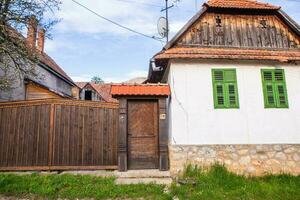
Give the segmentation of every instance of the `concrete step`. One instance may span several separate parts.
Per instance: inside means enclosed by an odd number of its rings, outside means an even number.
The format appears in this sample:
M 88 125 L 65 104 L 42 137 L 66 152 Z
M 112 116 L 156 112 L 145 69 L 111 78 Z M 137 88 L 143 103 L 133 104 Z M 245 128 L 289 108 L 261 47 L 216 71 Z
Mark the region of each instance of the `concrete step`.
M 117 184 L 121 185 L 138 184 L 149 184 L 154 183 L 152 184 L 167 185 L 171 185 L 172 183 L 172 178 L 117 178 L 115 182 Z
M 116 171 L 114 174 L 116 177 L 121 178 L 171 178 L 170 172 L 168 171 L 150 170 L 130 170 L 126 172 L 120 172 Z
M 149 170 L 130 170 L 126 172 L 115 172 L 114 174 L 116 178 L 116 184 L 139 184 L 141 183 L 146 184 L 155 183 L 153 184 L 169 185 L 172 183 L 172 179 L 169 171 Z

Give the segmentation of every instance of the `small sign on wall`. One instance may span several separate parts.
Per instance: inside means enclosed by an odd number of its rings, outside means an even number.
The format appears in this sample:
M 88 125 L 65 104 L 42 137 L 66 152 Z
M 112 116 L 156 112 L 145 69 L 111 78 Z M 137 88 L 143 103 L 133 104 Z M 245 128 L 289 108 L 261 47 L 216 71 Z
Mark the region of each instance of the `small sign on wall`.
M 160 118 L 161 120 L 165 120 L 166 118 L 166 114 L 160 114 Z

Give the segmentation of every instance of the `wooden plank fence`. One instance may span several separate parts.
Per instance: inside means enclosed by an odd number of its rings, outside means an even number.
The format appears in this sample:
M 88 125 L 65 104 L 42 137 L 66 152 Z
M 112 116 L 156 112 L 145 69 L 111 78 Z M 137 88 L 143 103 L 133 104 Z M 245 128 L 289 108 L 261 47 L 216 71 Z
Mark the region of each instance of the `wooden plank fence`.
M 27 101 L 4 103 L 0 103 L 0 171 L 29 170 L 86 170 L 109 169 L 117 169 L 117 142 L 118 120 L 118 104 L 68 100 L 59 100 L 51 99 L 49 100 L 41 100 Z

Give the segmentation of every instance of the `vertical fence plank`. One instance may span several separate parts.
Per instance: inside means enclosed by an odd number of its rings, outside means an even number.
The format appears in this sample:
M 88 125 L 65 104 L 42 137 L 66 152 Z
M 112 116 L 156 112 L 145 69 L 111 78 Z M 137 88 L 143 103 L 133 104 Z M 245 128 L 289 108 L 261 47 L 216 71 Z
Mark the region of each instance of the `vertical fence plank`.
M 14 158 L 16 146 L 16 142 L 15 137 L 16 137 L 15 133 L 16 131 L 16 127 L 17 123 L 16 125 L 17 112 L 17 108 L 12 108 L 11 119 L 12 121 L 13 119 L 14 123 L 11 123 L 10 128 L 10 144 L 12 145 L 9 145 L 8 160 L 8 166 L 13 166 L 14 164 Z
M 68 152 L 69 150 L 68 155 L 69 155 L 68 162 L 70 165 L 74 165 L 74 150 L 75 152 L 74 144 L 74 140 L 76 136 L 74 132 L 74 124 L 76 123 L 75 118 L 76 114 L 75 112 L 75 108 L 74 106 L 70 106 L 70 110 L 69 114 L 70 119 L 69 128 L 69 147 Z
M 33 162 L 34 166 L 38 166 L 38 162 L 39 148 L 40 135 L 38 134 L 40 134 L 39 130 L 40 118 L 40 107 L 42 106 L 36 106 L 35 115 L 36 120 L 34 124 L 35 137 L 36 137 L 34 145 L 34 153 Z
M 5 150 L 5 136 L 6 138 L 5 125 L 6 121 L 5 121 L 7 117 L 6 115 L 5 108 L 1 109 L 1 114 L 2 116 L 1 121 L 1 125 L 0 130 L 1 128 L 0 137 L 0 166 L 3 166 L 4 168 L 4 164 L 5 160 L 4 158 Z
M 50 109 L 50 120 L 49 125 L 50 123 L 49 128 L 49 139 L 48 144 L 49 142 L 48 151 L 48 166 L 52 166 L 53 160 L 53 141 L 54 129 L 54 125 L 55 109 L 55 105 L 53 104 L 51 104 Z
M 23 156 L 23 152 L 24 140 L 23 142 L 25 127 L 25 119 L 26 107 L 20 107 L 20 120 L 19 137 L 19 142 L 17 158 L 18 158 L 17 161 L 17 165 L 22 166 L 23 158 L 22 160 Z
M 15 140 L 16 138 L 16 144 L 14 154 L 14 162 L 13 166 L 14 166 L 18 165 L 18 161 L 19 147 L 19 137 L 20 131 L 21 115 L 21 108 L 17 107 L 16 109 L 17 109 L 16 113 L 17 111 L 16 126 L 16 135 Z

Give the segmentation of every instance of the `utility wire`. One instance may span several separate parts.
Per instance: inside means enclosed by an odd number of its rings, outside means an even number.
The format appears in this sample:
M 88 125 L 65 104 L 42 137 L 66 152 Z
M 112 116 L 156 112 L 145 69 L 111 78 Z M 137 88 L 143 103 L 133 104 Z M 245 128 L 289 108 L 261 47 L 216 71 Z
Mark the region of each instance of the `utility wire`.
M 109 19 L 92 10 L 84 5 L 80 3 L 75 0 L 70 0 L 72 1 L 81 7 L 87 10 L 100 18 L 109 22 L 113 24 L 129 31 L 145 37 L 156 40 L 156 41 L 160 41 L 161 43 L 161 38 L 155 37 L 157 36 L 152 36 L 142 33 L 120 24 L 119 23 Z

